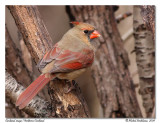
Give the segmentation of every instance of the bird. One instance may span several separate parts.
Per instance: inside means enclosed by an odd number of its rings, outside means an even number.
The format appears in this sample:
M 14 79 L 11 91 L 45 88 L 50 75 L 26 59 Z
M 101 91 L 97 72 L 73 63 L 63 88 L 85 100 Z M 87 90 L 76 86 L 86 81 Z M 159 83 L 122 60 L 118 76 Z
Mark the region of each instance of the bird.
M 93 44 L 92 45 L 93 39 L 97 38 L 101 35 L 100 34 L 95 28 L 95 27 L 87 23 L 74 21 L 70 23 L 74 26 L 64 34 L 60 41 L 57 42 L 50 50 L 46 52 L 42 59 L 41 59 L 37 65 L 38 69 L 41 71 L 41 75 L 26 88 L 18 97 L 18 98 L 15 105 L 19 107 L 19 109 L 22 109 L 28 105 L 29 103 L 37 94 L 50 80 L 54 80 L 55 78 L 68 80 L 68 81 L 72 82 L 76 78 L 87 70 L 92 64 L 94 60 L 95 50 L 95 48 Z

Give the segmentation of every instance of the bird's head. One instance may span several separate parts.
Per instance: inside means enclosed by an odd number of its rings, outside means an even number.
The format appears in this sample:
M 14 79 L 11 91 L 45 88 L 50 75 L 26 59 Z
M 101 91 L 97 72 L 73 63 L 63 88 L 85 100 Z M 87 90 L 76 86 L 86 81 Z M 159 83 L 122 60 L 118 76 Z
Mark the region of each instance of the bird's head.
M 100 36 L 99 32 L 98 34 L 98 31 L 95 30 L 94 26 L 91 25 L 87 23 L 79 22 L 71 22 L 74 26 L 73 30 L 77 30 L 74 32 L 78 35 L 76 36 L 80 36 L 78 37 L 81 38 L 85 41 L 86 40 L 90 42 L 93 41 L 91 40 Z

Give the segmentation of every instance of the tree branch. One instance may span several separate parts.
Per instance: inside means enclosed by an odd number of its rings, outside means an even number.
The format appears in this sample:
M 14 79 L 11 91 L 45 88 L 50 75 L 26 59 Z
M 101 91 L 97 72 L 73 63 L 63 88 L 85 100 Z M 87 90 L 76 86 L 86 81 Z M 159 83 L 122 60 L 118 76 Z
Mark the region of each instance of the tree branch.
M 8 6 L 9 9 L 14 18 L 18 28 L 21 33 L 28 48 L 31 53 L 32 59 L 33 57 L 37 64 L 40 58 L 41 59 L 45 52 L 51 48 L 52 44 L 51 38 L 50 37 L 41 18 L 40 19 L 40 15 L 36 6 Z M 84 99 L 81 95 L 81 92 L 77 90 L 79 88 L 76 88 L 76 91 L 69 92 L 68 94 L 65 94 L 66 88 L 68 88 L 68 83 L 65 82 L 65 80 L 60 80 L 60 82 L 56 82 L 59 80 L 52 82 L 49 85 L 49 93 L 51 98 L 52 104 L 52 112 L 51 117 L 88 117 L 90 116 L 88 110 L 87 105 Z
M 32 103 L 28 104 L 30 105 L 26 107 L 22 110 L 31 116 L 34 117 L 48 117 L 50 114 L 49 103 L 45 101 L 41 98 L 37 96 L 30 102 Z M 16 80 L 6 71 L 5 74 L 5 93 L 7 98 L 11 98 L 9 99 L 11 100 L 14 105 L 19 95 L 22 91 L 24 91 L 25 88 L 22 85 L 18 84 Z
M 9 9 L 13 17 L 14 18 L 18 28 L 21 33 L 28 48 L 32 56 L 36 62 L 37 63 L 43 56 L 46 52 L 47 51 L 50 49 L 53 44 L 52 45 L 52 41 L 44 24 L 40 16 L 40 14 L 37 8 L 38 7 L 32 6 L 8 6 Z

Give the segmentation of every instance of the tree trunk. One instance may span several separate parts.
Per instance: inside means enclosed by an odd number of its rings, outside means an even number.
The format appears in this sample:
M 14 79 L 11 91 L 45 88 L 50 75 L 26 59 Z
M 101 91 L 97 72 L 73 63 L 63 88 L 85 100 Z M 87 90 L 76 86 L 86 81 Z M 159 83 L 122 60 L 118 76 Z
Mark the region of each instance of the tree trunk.
M 116 21 L 114 17 L 113 6 L 67 6 L 67 11 L 71 20 L 73 21 L 73 20 L 85 22 L 95 25 L 96 29 L 99 31 L 102 36 L 101 37 L 95 46 L 97 47 L 97 51 L 95 57 L 95 61 L 92 67 L 92 76 L 94 80 L 95 85 L 97 89 L 97 93 L 103 110 L 104 117 L 142 117 L 140 109 L 138 104 L 132 79 L 131 79 L 128 68 L 129 62 L 127 54 L 125 50 L 124 49 L 122 40 L 118 31 Z
M 154 37 L 155 31 L 155 24 L 154 20 L 155 16 L 154 11 L 154 6 L 134 6 L 134 30 L 135 44 L 136 58 L 139 76 L 140 86 L 140 91 L 139 91 L 142 96 L 143 101 L 143 105 L 146 111 L 147 117 L 152 117 L 152 113 L 154 108 L 155 88 L 155 48 L 154 44 L 155 35 Z
M 50 37 L 42 20 L 38 11 L 37 7 L 33 6 L 8 6 L 9 9 L 15 20 L 17 26 L 20 32 L 21 32 L 25 42 L 30 52 L 32 57 L 35 61 L 37 63 L 42 57 L 45 53 L 45 52 L 51 48 L 52 44 L 51 38 Z M 69 83 L 66 83 L 65 80 L 55 80 L 54 82 L 50 82 L 49 87 L 49 92 L 51 100 L 52 107 L 51 108 L 52 112 L 50 117 L 75 117 L 89 117 L 89 114 L 87 106 L 85 101 L 79 90 L 78 86 L 76 86 L 76 91 L 69 92 L 67 95 L 65 92 L 69 85 Z

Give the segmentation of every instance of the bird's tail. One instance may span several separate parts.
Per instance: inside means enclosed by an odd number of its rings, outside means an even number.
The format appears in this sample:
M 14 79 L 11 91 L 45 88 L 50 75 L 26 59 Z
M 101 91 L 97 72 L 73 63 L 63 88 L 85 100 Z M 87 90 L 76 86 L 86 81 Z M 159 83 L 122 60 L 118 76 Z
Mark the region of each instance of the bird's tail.
M 37 93 L 52 79 L 50 78 L 45 77 L 45 74 L 41 74 L 34 82 L 31 82 L 33 83 L 29 85 L 24 92 L 21 93 L 16 102 L 16 106 L 19 106 L 19 109 L 23 109 L 32 99 L 35 95 L 36 96 Z

